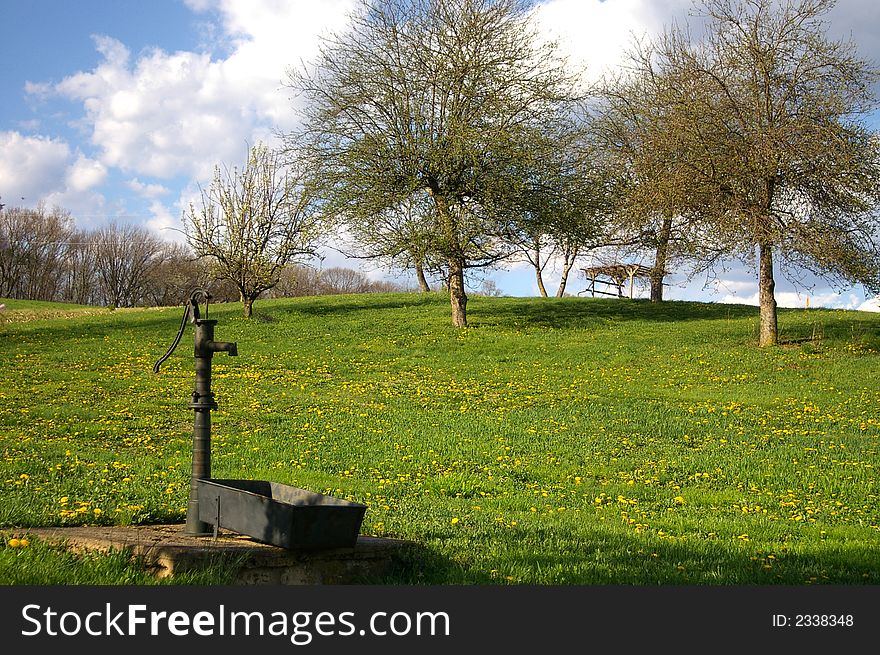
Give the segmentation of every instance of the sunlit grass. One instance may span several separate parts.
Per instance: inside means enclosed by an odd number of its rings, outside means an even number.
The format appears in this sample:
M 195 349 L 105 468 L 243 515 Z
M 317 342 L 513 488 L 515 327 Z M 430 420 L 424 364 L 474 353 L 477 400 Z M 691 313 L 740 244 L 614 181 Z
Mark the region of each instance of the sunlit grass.
M 448 301 L 441 296 L 400 294 L 260 301 L 254 321 L 239 318 L 240 306 L 210 306 L 218 339 L 238 341 L 240 356 L 214 358 L 213 475 L 268 479 L 367 503 L 363 533 L 410 539 L 425 547 L 388 581 L 443 583 L 626 584 L 880 583 L 880 483 L 877 479 L 880 315 L 828 310 L 780 311 L 782 347 L 757 349 L 757 309 L 743 306 L 580 299 L 471 299 L 469 329 L 448 327 Z M 90 310 L 58 316 L 58 308 L 44 306 L 26 319 L 0 324 L 0 489 L 0 526 L 119 524 L 183 521 L 188 485 L 192 412 L 185 407 L 192 389 L 191 332 L 157 376 L 150 369 L 176 333 L 181 310 Z

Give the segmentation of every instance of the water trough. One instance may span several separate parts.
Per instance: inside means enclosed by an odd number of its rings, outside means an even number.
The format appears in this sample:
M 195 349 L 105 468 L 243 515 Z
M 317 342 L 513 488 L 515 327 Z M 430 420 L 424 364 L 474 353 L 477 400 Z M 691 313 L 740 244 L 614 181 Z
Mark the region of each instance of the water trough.
M 198 481 L 198 491 L 200 520 L 214 525 L 215 534 L 221 528 L 248 535 L 261 542 L 285 548 L 306 550 L 328 548 L 354 547 L 366 509 L 364 505 L 274 482 L 259 480 L 202 479 Z

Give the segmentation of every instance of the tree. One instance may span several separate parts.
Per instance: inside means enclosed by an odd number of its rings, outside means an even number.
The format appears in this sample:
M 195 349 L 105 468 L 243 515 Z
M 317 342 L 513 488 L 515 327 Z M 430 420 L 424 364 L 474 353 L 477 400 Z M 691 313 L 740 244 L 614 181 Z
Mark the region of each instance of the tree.
M 74 231 L 73 222 L 68 211 L 56 207 L 50 210 L 41 205 L 34 210 L 18 207 L 0 208 L 0 297 L 40 300 L 56 300 L 63 277 L 65 253 Z
M 142 301 L 151 269 L 156 263 L 163 246 L 162 242 L 145 228 L 132 225 L 118 225 L 112 222 L 90 234 L 90 245 L 97 276 L 98 290 L 104 302 L 112 308 L 135 306 Z
M 574 99 L 574 84 L 555 48 L 537 37 L 526 0 L 365 0 L 352 16 L 348 31 L 325 40 L 313 65 L 291 73 L 290 84 L 304 99 L 305 138 L 310 147 L 315 168 L 321 172 L 330 206 L 349 224 L 364 232 L 402 202 L 427 200 L 432 210 L 428 230 L 432 255 L 442 259 L 447 269 L 453 326 L 467 326 L 465 275 L 467 268 L 491 265 L 511 255 L 511 248 L 501 237 L 524 179 L 511 176 L 517 161 L 529 154 L 528 134 L 542 126 L 550 127 L 564 115 L 558 108 Z
M 98 285 L 95 245 L 94 240 L 88 232 L 76 230 L 70 238 L 70 243 L 65 253 L 64 268 L 64 277 L 61 289 L 61 299 L 67 302 L 87 305 L 100 303 Z
M 594 117 L 591 126 L 616 183 L 612 208 L 617 255 L 643 257 L 646 251 L 653 253 L 650 280 L 650 300 L 655 303 L 663 301 L 664 281 L 670 267 L 687 261 L 693 266 L 692 273 L 712 267 L 726 251 L 713 234 L 700 227 L 695 212 L 689 211 L 694 191 L 692 164 L 682 155 L 682 135 L 694 109 L 684 98 L 699 96 L 694 91 L 697 81 L 687 69 L 662 60 L 657 51 L 673 53 L 680 49 L 680 35 L 673 31 L 663 36 L 659 44 L 637 43 L 628 52 L 628 60 L 623 70 L 602 80 L 595 89 Z
M 861 283 L 871 290 L 880 289 L 880 259 L 875 241 L 878 227 L 876 209 L 880 200 L 880 144 L 860 118 L 876 106 L 870 85 L 879 78 L 876 70 L 858 57 L 854 43 L 828 39 L 825 19 L 835 0 L 793 0 L 778 5 L 770 0 L 704 0 L 701 13 L 708 23 L 704 41 L 692 44 L 683 32 L 669 31 L 656 52 L 657 69 L 676 83 L 664 87 L 663 107 L 675 118 L 668 123 L 677 168 L 688 173 L 674 177 L 682 186 L 672 197 L 677 212 L 696 216 L 731 252 L 749 260 L 757 250 L 760 312 L 760 346 L 774 345 L 778 340 L 773 259 L 779 257 L 829 279 Z
M 609 240 L 607 220 L 614 185 L 604 160 L 604 155 L 594 142 L 586 120 L 571 117 L 558 123 L 567 131 L 552 133 L 545 128 L 533 133 L 529 158 L 522 162 L 522 169 L 518 174 L 524 181 L 514 218 L 506 237 L 534 269 L 539 293 L 544 297 L 548 296 L 543 278 L 545 267 L 553 259 L 561 260 L 562 271 L 556 297 L 564 296 L 569 274 L 577 259 L 583 252 L 608 245 Z
M 163 243 L 146 278 L 143 290 L 143 301 L 152 306 L 176 306 L 185 301 L 194 288 L 207 288 L 210 284 L 210 273 L 204 261 L 198 259 L 187 245 L 178 243 Z M 212 288 L 212 298 L 217 297 Z
M 369 291 L 370 281 L 364 273 L 346 267 L 331 267 L 320 272 L 318 279 L 318 294 L 323 295 L 350 294 L 365 293 Z
M 253 304 L 260 294 L 276 285 L 284 267 L 299 257 L 314 255 L 316 243 L 320 235 L 320 223 L 315 196 L 304 166 L 298 160 L 284 168 L 279 153 L 263 145 L 251 147 L 245 168 L 222 169 L 216 166 L 214 178 L 207 190 L 202 189 L 200 207 L 191 204 L 184 221 L 187 241 L 198 256 L 209 258 L 213 265 L 216 277 L 232 282 L 239 292 L 245 318 L 251 317 Z
M 371 259 L 384 261 L 390 267 L 414 271 L 420 291 L 424 293 L 430 291 L 428 272 L 442 268 L 442 262 L 438 262 L 434 242 L 437 232 L 433 203 L 427 193 L 417 192 L 373 216 L 367 221 L 350 221 L 347 231 L 350 243 L 344 248 L 344 254 L 353 259 Z
M 292 264 L 284 267 L 279 275 L 279 282 L 268 292 L 273 298 L 308 296 L 318 295 L 319 276 L 320 272 L 316 269 L 297 264 Z

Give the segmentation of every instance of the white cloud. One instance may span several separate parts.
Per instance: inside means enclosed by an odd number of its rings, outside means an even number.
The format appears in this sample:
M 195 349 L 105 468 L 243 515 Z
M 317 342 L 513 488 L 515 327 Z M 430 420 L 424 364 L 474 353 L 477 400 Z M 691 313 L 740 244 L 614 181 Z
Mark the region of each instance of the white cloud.
M 72 150 L 65 141 L 44 136 L 26 136 L 14 131 L 0 132 L 0 191 L 4 204 L 32 207 L 42 202 L 49 206 L 57 205 L 76 213 L 94 214 L 103 208 L 104 198 L 95 188 L 105 180 L 107 170 L 101 163 Z
M 757 281 L 749 281 L 726 279 L 717 279 L 710 282 L 708 286 L 716 293 L 726 293 L 732 296 L 743 293 L 750 295 L 757 292 Z
M 80 192 L 87 191 L 97 186 L 103 182 L 107 175 L 107 170 L 104 165 L 97 161 L 88 158 L 81 154 L 67 171 L 66 184 L 67 189 L 72 192 Z
M 125 183 L 127 187 L 139 195 L 146 198 L 155 198 L 159 196 L 170 194 L 170 189 L 167 187 L 160 184 L 152 183 L 145 183 L 136 178 L 133 178 Z
M 650 0 L 548 0 L 538 7 L 536 14 L 541 29 L 558 42 L 562 52 L 568 56 L 573 65 L 585 65 L 588 78 L 593 80 L 624 62 L 624 52 L 632 45 L 634 38 L 639 39 L 660 33 L 664 25 L 684 16 L 690 6 L 690 0 L 671 0 L 661 3 Z
M 166 179 L 182 174 L 202 180 L 209 178 L 215 163 L 233 164 L 244 156 L 248 143 L 271 139 L 274 130 L 292 128 L 293 114 L 290 98 L 283 88 L 287 67 L 315 54 L 321 33 L 332 27 L 341 27 L 352 0 L 332 0 L 310 4 L 265 0 L 245 3 L 223 0 L 219 2 L 188 2 L 189 6 L 200 11 L 216 10 L 226 35 L 234 45 L 229 57 L 214 60 L 208 53 L 148 51 L 134 60 L 124 44 L 108 36 L 95 37 L 96 48 L 103 58 L 94 70 L 73 74 L 54 86 L 55 93 L 82 102 L 91 131 L 91 141 L 99 150 L 102 163 L 128 173 Z M 33 93 L 46 93 L 43 85 L 31 85 Z
M 61 140 L 40 136 L 26 136 L 14 131 L 0 132 L 0 191 L 5 203 L 22 203 L 33 204 L 39 199 L 51 192 L 63 189 L 72 154 L 68 144 Z
M 812 308 L 857 309 L 863 300 L 852 293 L 843 294 L 827 290 L 819 293 L 776 292 L 775 296 L 778 307 L 789 308 Z M 732 304 L 759 305 L 759 294 L 756 292 L 750 295 L 727 294 L 717 302 L 725 304 Z
M 860 311 L 875 312 L 880 312 L 880 297 L 873 297 L 860 304 L 856 309 Z
M 151 216 L 147 221 L 146 226 L 153 231 L 166 241 L 175 241 L 180 242 L 184 241 L 184 237 L 180 230 L 181 226 L 179 218 L 174 214 L 159 200 L 155 200 L 150 204 L 149 211 Z

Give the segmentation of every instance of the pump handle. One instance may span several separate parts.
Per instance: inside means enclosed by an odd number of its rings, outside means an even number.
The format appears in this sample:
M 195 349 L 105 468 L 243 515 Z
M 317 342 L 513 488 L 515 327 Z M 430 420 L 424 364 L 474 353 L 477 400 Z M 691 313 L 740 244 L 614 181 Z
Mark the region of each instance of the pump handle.
M 208 291 L 204 289 L 199 288 L 192 291 L 185 307 L 184 312 L 179 329 L 172 343 L 166 352 L 154 365 L 153 372 L 158 373 L 161 364 L 169 358 L 176 348 L 182 338 L 190 312 L 193 312 L 193 322 L 200 319 L 200 315 L 197 296 L 203 297 L 205 304 L 205 315 L 207 319 L 208 303 L 211 297 Z

